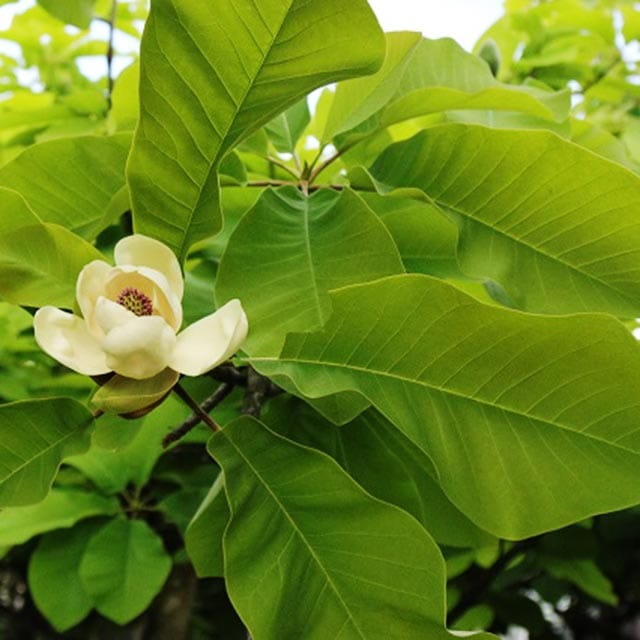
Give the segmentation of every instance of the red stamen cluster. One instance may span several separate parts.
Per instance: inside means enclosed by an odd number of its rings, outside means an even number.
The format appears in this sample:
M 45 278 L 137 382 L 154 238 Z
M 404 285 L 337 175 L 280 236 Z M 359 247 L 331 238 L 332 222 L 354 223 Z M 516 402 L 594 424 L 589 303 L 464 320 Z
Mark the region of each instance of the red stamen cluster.
M 127 287 L 121 291 L 117 298 L 116 302 L 132 312 L 138 316 L 145 316 L 152 315 L 153 311 L 153 307 L 151 299 L 137 289 L 132 287 Z

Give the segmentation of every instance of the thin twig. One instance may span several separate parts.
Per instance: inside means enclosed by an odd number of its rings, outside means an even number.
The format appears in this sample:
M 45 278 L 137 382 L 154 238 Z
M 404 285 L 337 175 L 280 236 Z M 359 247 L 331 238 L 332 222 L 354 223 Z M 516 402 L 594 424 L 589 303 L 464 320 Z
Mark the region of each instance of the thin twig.
M 300 175 L 294 170 L 282 161 L 278 159 L 271 156 L 266 156 L 266 159 L 272 164 L 280 168 L 291 175 L 291 176 L 297 180 L 300 178 Z
M 165 449 L 172 444 L 185 436 L 203 420 L 202 416 L 199 412 L 195 412 L 180 425 L 165 436 L 162 441 L 162 445 Z M 223 383 L 207 398 L 199 405 L 201 411 L 207 414 L 218 405 L 234 390 L 234 384 Z
M 112 94 L 114 85 L 113 70 L 114 44 L 114 37 L 118 0 L 113 0 L 109 21 L 108 20 L 109 29 L 108 46 L 106 55 L 107 69 L 107 98 L 108 110 L 110 110 L 112 105 Z
M 334 154 L 315 168 L 310 174 L 308 180 L 311 185 L 319 175 L 327 168 L 333 163 L 337 160 L 345 153 L 353 147 L 355 143 L 350 145 L 347 145 L 343 148 L 339 150 Z
M 179 383 L 174 386 L 173 390 L 201 420 L 210 427 L 212 431 L 216 432 L 220 429 L 216 423 L 201 407 Z
M 274 186 L 272 187 L 285 186 L 292 186 L 296 187 L 299 185 L 297 183 L 292 181 L 278 180 L 261 180 L 257 181 L 250 181 L 246 183 L 246 187 L 267 187 Z

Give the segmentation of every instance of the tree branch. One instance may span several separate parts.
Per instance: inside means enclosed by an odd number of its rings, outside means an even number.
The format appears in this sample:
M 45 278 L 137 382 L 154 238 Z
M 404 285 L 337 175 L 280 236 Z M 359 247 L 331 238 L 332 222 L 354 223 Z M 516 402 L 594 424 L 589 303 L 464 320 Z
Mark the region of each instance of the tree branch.
M 110 110 L 112 106 L 112 96 L 114 83 L 113 72 L 114 42 L 115 23 L 116 23 L 118 0 L 113 0 L 110 16 L 108 21 L 109 29 L 108 47 L 106 55 L 107 69 L 107 100 L 108 110 Z

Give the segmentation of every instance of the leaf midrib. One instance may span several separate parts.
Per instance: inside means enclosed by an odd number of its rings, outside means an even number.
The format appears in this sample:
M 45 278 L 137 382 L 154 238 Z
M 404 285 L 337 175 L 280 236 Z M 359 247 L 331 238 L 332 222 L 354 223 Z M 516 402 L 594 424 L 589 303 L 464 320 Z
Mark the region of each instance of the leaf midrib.
M 226 441 L 232 446 L 238 454 L 251 470 L 267 492 L 272 498 L 284 517 L 290 524 L 293 529 L 298 535 L 306 547 L 322 573 L 325 577 L 327 583 L 330 587 L 347 615 L 347 619 L 351 621 L 362 640 L 367 640 L 361 629 L 360 629 L 347 604 L 344 600 L 336 586 L 308 540 L 277 496 L 272 490 L 267 481 L 263 478 L 258 470 L 244 454 L 242 450 L 222 431 L 221 433 L 226 436 Z
M 575 430 L 571 426 L 560 423 L 555 423 L 541 417 L 519 412 L 513 408 L 461 393 L 454 390 L 442 387 L 426 381 L 420 381 L 395 373 L 362 367 L 351 364 L 314 360 L 283 358 L 257 357 L 259 358 L 251 358 L 251 362 L 280 363 L 285 363 L 344 369 L 367 375 L 385 377 L 409 384 L 426 388 L 430 390 L 467 401 L 474 402 L 482 406 L 502 411 L 508 414 L 516 416 L 521 419 L 525 418 L 554 428 L 558 428 L 569 433 L 610 446 L 627 453 L 638 455 L 638 451 L 587 433 Z M 363 395 L 378 408 L 376 401 L 354 385 L 345 390 L 355 391 Z
M 503 230 L 493 226 L 487 222 L 471 215 L 467 212 L 455 206 L 446 203 L 430 195 L 425 189 L 418 187 L 421 192 L 425 194 L 431 205 L 435 207 L 440 211 L 441 215 L 447 216 L 442 209 L 447 209 L 455 213 L 468 220 L 481 225 L 493 232 L 501 235 L 517 245 L 521 245 L 531 251 L 536 255 L 540 255 L 553 262 L 560 264 L 569 270 L 578 274 L 590 282 L 594 281 L 603 287 L 614 292 L 618 295 L 625 299 L 628 304 L 634 304 L 634 300 L 629 297 L 629 293 L 616 287 L 613 283 L 606 282 L 595 275 L 589 273 L 582 270 L 577 266 L 570 263 L 557 256 L 553 256 L 542 249 L 510 234 Z

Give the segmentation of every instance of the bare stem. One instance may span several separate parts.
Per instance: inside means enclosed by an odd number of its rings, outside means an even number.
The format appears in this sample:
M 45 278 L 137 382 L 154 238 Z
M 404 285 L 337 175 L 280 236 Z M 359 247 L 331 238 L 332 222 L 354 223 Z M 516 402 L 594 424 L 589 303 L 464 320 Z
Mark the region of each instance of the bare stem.
M 117 11 L 118 0 L 113 0 L 111 11 L 108 23 L 109 27 L 109 31 L 108 46 L 106 55 L 107 69 L 107 98 L 108 110 L 110 110 L 112 105 L 112 95 L 114 83 L 113 72 L 114 42 L 114 36 Z
M 210 427 L 212 431 L 217 432 L 220 428 L 216 423 L 190 395 L 179 383 L 174 386 L 173 390 L 193 412 L 199 419 Z

